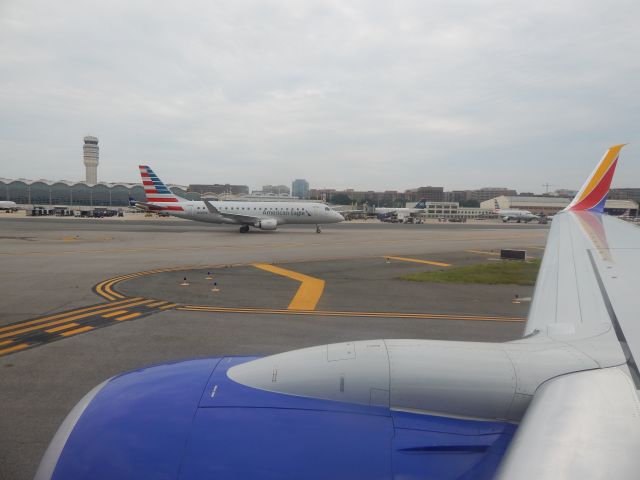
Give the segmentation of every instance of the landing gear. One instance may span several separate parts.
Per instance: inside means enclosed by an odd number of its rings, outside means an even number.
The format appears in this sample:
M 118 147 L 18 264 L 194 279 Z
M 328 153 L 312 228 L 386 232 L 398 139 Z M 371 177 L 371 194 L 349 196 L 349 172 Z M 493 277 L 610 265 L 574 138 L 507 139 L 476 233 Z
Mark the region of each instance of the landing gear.
M 321 229 L 319 225 L 316 225 L 316 233 L 319 233 L 317 234 L 321 233 Z
M 247 233 L 249 231 L 249 227 L 248 225 L 244 225 L 240 227 L 239 232 L 242 233 Z

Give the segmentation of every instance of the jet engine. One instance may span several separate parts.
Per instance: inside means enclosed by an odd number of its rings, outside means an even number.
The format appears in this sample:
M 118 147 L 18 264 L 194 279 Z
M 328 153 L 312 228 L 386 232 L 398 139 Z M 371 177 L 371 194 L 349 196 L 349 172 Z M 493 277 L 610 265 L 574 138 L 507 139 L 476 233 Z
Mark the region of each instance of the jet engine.
M 264 230 L 276 230 L 278 224 L 276 219 L 265 219 L 265 220 L 258 221 L 256 226 L 261 229 Z

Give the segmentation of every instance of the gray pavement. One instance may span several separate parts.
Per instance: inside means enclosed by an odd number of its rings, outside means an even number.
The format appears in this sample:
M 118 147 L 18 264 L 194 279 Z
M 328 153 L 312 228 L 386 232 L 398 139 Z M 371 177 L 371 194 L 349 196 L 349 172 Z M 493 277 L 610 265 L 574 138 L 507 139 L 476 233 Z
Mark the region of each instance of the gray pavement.
M 384 263 L 383 255 L 405 256 L 460 264 L 493 258 L 490 254 L 476 253 L 504 247 L 522 247 L 540 256 L 548 229 L 536 225 L 468 224 L 389 225 L 372 223 L 333 225 L 318 236 L 313 229 L 298 227 L 241 235 L 233 229 L 173 221 L 131 221 L 125 222 L 76 219 L 17 219 L 0 217 L 0 269 L 3 281 L 0 302 L 0 326 L 60 311 L 95 304 L 100 300 L 90 289 L 99 282 L 115 276 L 152 269 L 190 266 L 191 286 L 179 288 L 175 274 L 155 274 L 124 282 L 115 287 L 121 292 L 186 303 L 285 308 L 298 282 L 244 265 L 214 272 L 221 285 L 220 295 L 214 296 L 202 275 L 211 265 L 265 262 L 326 280 L 326 286 L 317 310 L 345 310 L 433 312 L 484 315 L 526 315 L 528 304 L 511 304 L 512 294 L 529 295 L 530 287 L 436 286 L 397 280 L 398 275 L 433 267 L 405 262 Z M 70 408 L 94 385 L 117 373 L 155 363 L 183 358 L 230 354 L 268 354 L 323 343 L 370 338 L 421 338 L 481 341 L 506 341 L 519 337 L 523 323 L 399 318 L 371 318 L 199 312 L 168 310 L 0 357 L 0 479 L 31 479 L 46 445 Z

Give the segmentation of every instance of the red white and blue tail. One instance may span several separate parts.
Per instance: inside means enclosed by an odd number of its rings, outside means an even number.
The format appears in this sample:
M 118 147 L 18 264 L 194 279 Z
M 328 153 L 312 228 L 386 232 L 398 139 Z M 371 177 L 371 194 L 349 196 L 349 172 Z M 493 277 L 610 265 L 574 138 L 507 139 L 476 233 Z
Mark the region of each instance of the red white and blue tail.
M 184 211 L 183 207 L 179 205 L 181 200 L 169 190 L 169 189 L 158 177 L 149 166 L 140 165 L 139 167 L 146 198 L 148 204 L 157 204 L 155 209 L 164 210 Z
M 584 210 L 602 213 L 604 210 L 604 206 L 619 157 L 619 153 L 624 144 L 610 147 L 573 200 L 565 209 L 571 211 L 579 211 Z

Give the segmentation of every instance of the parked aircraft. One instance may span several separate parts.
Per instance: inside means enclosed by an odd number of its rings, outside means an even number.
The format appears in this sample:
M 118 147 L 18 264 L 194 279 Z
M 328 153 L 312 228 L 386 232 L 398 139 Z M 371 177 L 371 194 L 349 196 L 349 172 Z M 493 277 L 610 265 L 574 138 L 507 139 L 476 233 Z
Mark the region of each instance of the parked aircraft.
M 15 202 L 11 201 L 0 201 L 0 210 L 3 210 L 9 212 L 13 212 L 18 210 L 19 208 Z
M 146 197 L 146 202 L 131 202 L 135 207 L 157 212 L 163 212 L 176 217 L 211 223 L 240 225 L 240 233 L 246 233 L 252 227 L 264 230 L 275 230 L 280 224 L 315 224 L 317 233 L 321 232 L 320 225 L 341 222 L 344 218 L 326 205 L 321 203 L 299 202 L 276 202 L 220 201 L 192 201 L 181 198 L 172 193 L 153 171 L 147 166 L 139 166 Z
M 494 200 L 495 206 L 494 212 L 506 223 L 511 220 L 515 221 L 518 223 L 524 222 L 527 223 L 533 220 L 538 220 L 540 217 L 526 210 L 514 209 L 500 209 L 497 200 Z
M 368 340 L 318 346 L 260 358 L 231 356 L 172 362 L 115 376 L 94 388 L 74 408 L 51 441 L 35 479 L 231 478 L 380 479 L 405 478 L 534 480 L 556 478 L 567 480 L 638 478 L 640 467 L 640 371 L 640 333 L 636 290 L 640 276 L 640 231 L 636 226 L 603 214 L 603 206 L 622 144 L 609 149 L 570 206 L 554 218 L 522 339 L 504 343 L 422 340 Z
M 396 214 L 398 221 L 406 221 L 406 219 L 410 217 L 415 216 L 426 213 L 426 199 L 420 199 L 413 208 L 403 207 L 399 207 L 395 208 L 389 207 L 376 207 L 375 210 L 376 215 L 379 217 L 383 215 L 387 216 L 392 214 Z

